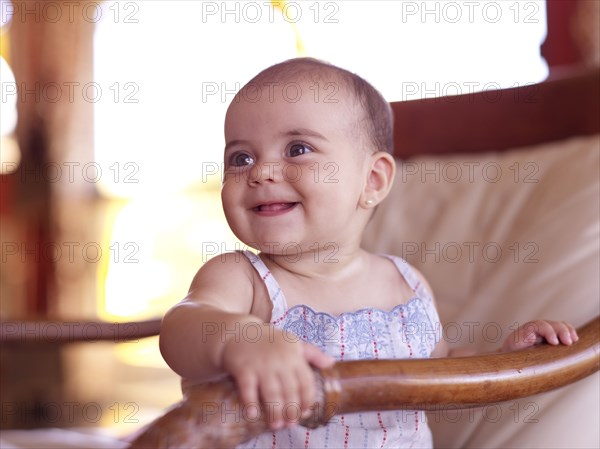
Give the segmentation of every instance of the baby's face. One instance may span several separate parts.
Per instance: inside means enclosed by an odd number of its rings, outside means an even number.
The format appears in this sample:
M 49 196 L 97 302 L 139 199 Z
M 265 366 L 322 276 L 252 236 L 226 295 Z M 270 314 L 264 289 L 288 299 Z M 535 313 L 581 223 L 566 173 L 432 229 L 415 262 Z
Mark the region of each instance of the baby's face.
M 330 83 L 302 82 L 279 82 L 243 92 L 230 104 L 225 121 L 225 171 L 222 193 L 223 206 L 228 223 L 238 238 L 247 245 L 272 254 L 285 254 L 292 257 L 300 250 L 317 252 L 329 248 L 322 256 L 331 255 L 343 245 L 359 242 L 365 213 L 359 206 L 359 201 L 368 173 L 365 162 L 370 152 L 365 149 L 358 119 L 358 110 L 344 88 Z M 327 85 L 329 92 L 323 92 Z

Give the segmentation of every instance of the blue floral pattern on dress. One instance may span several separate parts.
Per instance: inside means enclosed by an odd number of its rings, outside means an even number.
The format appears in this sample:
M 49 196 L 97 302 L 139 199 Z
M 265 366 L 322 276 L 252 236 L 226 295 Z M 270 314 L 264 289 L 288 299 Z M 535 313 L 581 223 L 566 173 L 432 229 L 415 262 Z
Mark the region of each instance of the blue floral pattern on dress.
M 364 309 L 335 316 L 327 313 L 314 311 L 310 306 L 298 305 L 288 309 L 283 318 L 276 326 L 284 331 L 292 338 L 297 338 L 315 345 L 338 360 L 390 359 L 416 357 L 424 358 L 428 356 L 438 342 L 441 333 L 439 321 L 435 323 L 429 315 L 424 301 L 418 297 L 414 297 L 409 302 L 397 306 L 388 312 L 378 309 Z

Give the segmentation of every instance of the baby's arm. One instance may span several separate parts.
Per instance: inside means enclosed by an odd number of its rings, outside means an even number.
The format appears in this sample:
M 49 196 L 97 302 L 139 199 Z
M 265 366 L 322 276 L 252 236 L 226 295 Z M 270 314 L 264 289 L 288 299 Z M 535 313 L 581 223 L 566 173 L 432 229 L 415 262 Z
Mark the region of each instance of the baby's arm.
M 204 381 L 224 373 L 230 374 L 237 383 L 245 411 L 250 419 L 254 419 L 253 412 L 258 412 L 257 405 L 259 401 L 265 406 L 268 413 L 267 417 L 274 429 L 284 426 L 283 411 L 288 410 L 288 422 L 295 417 L 287 408 L 292 404 L 300 409 L 305 416 L 309 414 L 315 399 L 314 380 L 310 364 L 323 368 L 329 366 L 334 361 L 314 347 L 289 336 L 265 323 L 269 318 L 250 315 L 254 298 L 253 269 L 239 254 L 231 253 L 212 259 L 201 268 L 195 277 L 187 297 L 166 314 L 161 327 L 160 346 L 164 359 L 175 372 L 194 381 Z
M 221 258 L 217 257 L 207 262 L 198 272 L 194 278 L 187 297 L 168 311 L 161 324 L 160 341 L 160 349 L 165 360 L 173 370 L 185 378 L 203 381 L 211 378 L 223 372 L 221 360 L 224 343 L 230 338 L 236 338 L 234 331 L 252 323 L 262 325 L 260 318 L 250 315 L 253 296 L 253 287 L 246 274 L 234 259 L 228 254 Z M 223 332 L 230 329 L 231 333 Z

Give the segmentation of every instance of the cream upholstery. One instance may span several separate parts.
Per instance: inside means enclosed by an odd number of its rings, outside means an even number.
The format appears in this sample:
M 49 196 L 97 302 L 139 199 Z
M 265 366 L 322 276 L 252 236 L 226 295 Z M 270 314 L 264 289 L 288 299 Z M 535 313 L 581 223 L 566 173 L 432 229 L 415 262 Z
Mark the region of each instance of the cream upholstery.
M 496 153 L 416 157 L 399 163 L 395 184 L 389 198 L 380 206 L 368 228 L 364 244 L 370 250 L 401 255 L 420 270 L 431 283 L 441 316 L 446 325 L 446 337 L 454 345 L 473 345 L 483 351 L 497 348 L 514 325 L 535 318 L 565 319 L 578 326 L 600 314 L 600 137 L 596 135 Z M 482 448 L 487 447 L 600 447 L 600 382 L 597 374 L 557 391 L 470 411 L 458 411 L 448 407 L 430 415 L 430 424 L 434 430 L 436 447 Z

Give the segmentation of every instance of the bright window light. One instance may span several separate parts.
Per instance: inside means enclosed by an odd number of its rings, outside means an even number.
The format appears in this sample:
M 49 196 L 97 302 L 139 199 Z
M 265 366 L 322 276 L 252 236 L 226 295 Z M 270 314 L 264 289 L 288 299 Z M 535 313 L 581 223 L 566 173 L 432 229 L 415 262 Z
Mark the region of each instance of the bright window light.
M 319 1 L 286 2 L 274 0 L 275 8 L 263 1 L 193 1 L 103 2 L 102 20 L 97 24 L 94 54 L 95 80 L 103 95 L 95 104 L 95 161 L 112 176 L 104 176 L 98 186 L 105 195 L 127 197 L 177 191 L 193 185 L 203 185 L 219 179 L 213 175 L 214 163 L 220 163 L 223 144 L 222 128 L 225 111 L 236 90 L 260 70 L 276 62 L 297 56 L 299 52 L 326 60 L 358 73 L 374 84 L 390 102 L 508 87 L 542 81 L 549 71 L 538 50 L 546 34 L 545 1 L 540 1 Z

